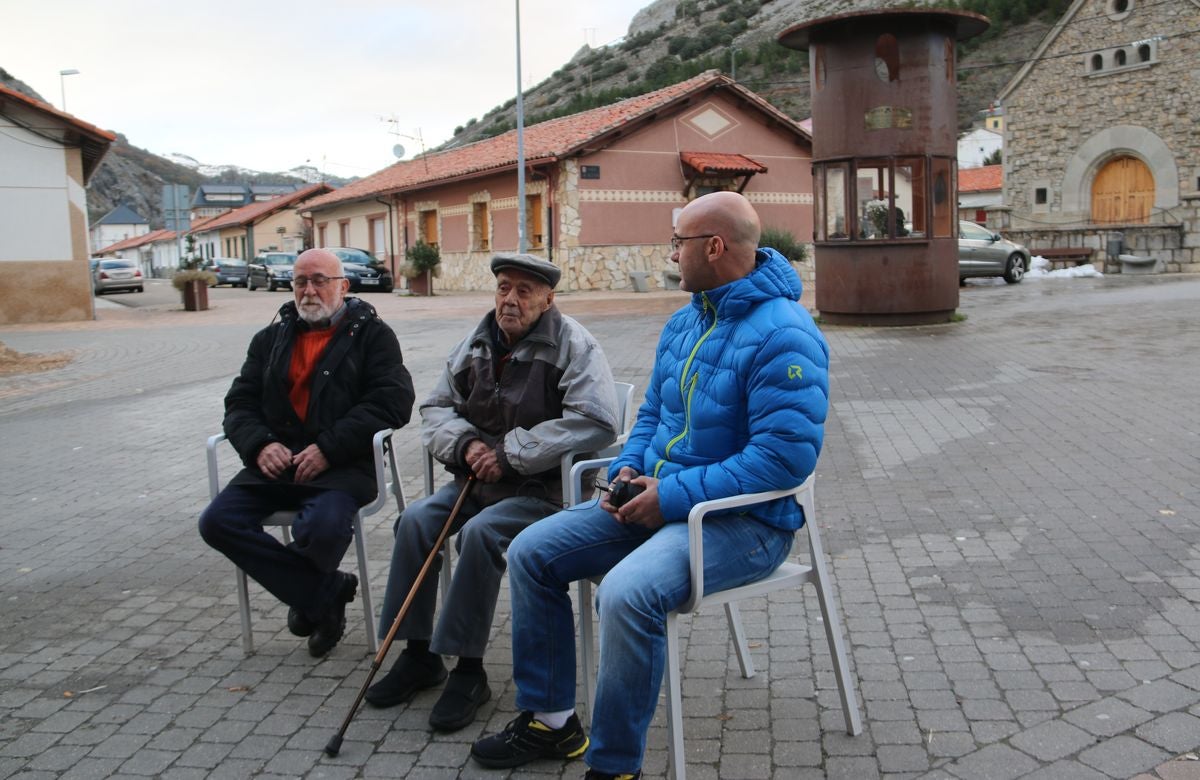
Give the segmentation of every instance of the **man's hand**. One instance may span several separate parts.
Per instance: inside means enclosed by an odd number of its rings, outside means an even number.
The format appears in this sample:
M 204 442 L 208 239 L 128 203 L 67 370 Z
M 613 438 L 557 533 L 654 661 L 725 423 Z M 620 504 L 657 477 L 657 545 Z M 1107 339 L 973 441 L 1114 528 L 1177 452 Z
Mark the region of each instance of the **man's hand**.
M 659 505 L 657 487 L 659 480 L 653 477 L 639 476 L 630 468 L 624 466 L 618 474 L 617 479 L 626 479 L 634 484 L 642 486 L 645 490 L 619 508 L 614 507 L 606 501 L 602 502 L 601 507 L 612 513 L 617 521 L 623 524 L 639 525 L 650 530 L 657 530 L 665 524 Z
M 329 468 L 329 463 L 319 448 L 316 444 L 311 444 L 291 458 L 291 462 L 296 465 L 295 480 L 297 483 L 310 481 Z
M 495 450 L 487 445 L 481 440 L 475 439 L 467 447 L 464 457 L 468 466 L 479 480 L 486 483 L 492 483 L 500 480 L 503 473 Z
M 261 449 L 256 459 L 256 463 L 261 472 L 269 478 L 276 479 L 292 465 L 293 459 L 292 454 L 288 448 L 279 442 L 271 442 Z
M 638 473 L 632 468 L 628 466 L 623 466 L 616 476 L 610 483 L 622 480 L 632 482 L 638 477 Z M 621 521 L 617 516 L 618 508 L 612 504 L 609 499 L 611 494 L 606 491 L 600 501 L 601 508 L 613 515 L 616 520 Z

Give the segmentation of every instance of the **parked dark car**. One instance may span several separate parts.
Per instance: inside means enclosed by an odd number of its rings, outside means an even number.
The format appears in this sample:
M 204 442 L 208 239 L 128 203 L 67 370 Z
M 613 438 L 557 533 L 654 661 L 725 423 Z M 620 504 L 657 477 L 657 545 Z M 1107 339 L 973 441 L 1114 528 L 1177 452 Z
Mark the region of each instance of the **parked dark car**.
M 144 288 L 144 280 L 143 275 L 136 261 L 125 259 L 102 259 L 95 266 L 92 273 L 94 293 L 98 295 L 115 290 L 125 290 L 143 292 Z
M 227 284 L 234 287 L 247 285 L 248 267 L 246 262 L 237 258 L 226 258 L 216 257 L 208 260 L 202 265 L 202 269 L 213 273 L 217 278 L 216 285 Z
M 350 292 L 372 291 L 392 292 L 394 288 L 394 280 L 391 271 L 381 262 L 365 250 L 348 247 L 326 247 L 327 250 L 335 254 L 341 259 L 346 277 L 350 283 Z
M 283 252 L 265 252 L 258 255 L 248 266 L 247 286 L 250 291 L 256 290 L 260 286 L 265 286 L 269 291 L 273 291 L 283 285 L 291 289 L 292 269 L 297 257 L 297 253 Z
M 1003 277 L 1008 284 L 1019 283 L 1030 266 L 1031 254 L 1025 246 L 1003 239 L 999 234 L 975 223 L 959 220 L 959 270 L 960 282 L 969 277 Z

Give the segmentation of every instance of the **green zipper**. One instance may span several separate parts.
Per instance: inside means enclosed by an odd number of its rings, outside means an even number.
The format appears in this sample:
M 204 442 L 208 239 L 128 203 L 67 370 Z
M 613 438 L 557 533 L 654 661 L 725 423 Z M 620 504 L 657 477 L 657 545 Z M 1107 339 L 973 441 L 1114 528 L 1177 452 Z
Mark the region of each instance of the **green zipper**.
M 706 294 L 702 292 L 703 307 L 702 316 L 706 316 L 710 308 L 713 308 L 714 321 L 698 340 L 692 349 L 682 371 L 680 379 L 680 390 L 685 402 L 685 424 L 683 430 L 669 441 L 665 449 L 664 457 L 657 461 L 652 475 L 657 479 L 661 467 L 669 460 L 670 452 L 674 445 L 688 435 L 690 428 L 691 404 L 698 380 L 698 372 L 688 379 L 688 373 L 699 349 L 715 328 L 717 324 L 717 318 L 715 308 L 711 306 Z

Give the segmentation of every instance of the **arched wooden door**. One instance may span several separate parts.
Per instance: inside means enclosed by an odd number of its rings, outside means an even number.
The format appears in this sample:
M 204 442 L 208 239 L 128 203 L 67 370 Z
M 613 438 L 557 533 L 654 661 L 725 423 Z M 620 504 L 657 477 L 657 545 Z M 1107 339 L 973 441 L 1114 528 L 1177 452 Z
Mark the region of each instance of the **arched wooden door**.
M 1155 188 L 1153 176 L 1147 165 L 1140 160 L 1130 156 L 1121 156 L 1108 161 L 1097 174 L 1092 185 L 1091 216 L 1093 221 L 1099 223 L 1135 223 L 1147 221 L 1154 201 Z

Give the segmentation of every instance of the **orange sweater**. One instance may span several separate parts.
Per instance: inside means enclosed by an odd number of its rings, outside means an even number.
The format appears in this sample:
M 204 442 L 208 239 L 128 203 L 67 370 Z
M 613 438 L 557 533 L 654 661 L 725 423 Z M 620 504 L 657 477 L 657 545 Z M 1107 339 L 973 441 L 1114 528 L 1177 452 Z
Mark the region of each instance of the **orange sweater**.
M 298 331 L 293 346 L 292 356 L 288 374 L 289 390 L 289 398 L 294 409 L 301 421 L 306 419 L 312 384 L 312 374 L 321 355 L 333 336 L 334 328 Z

